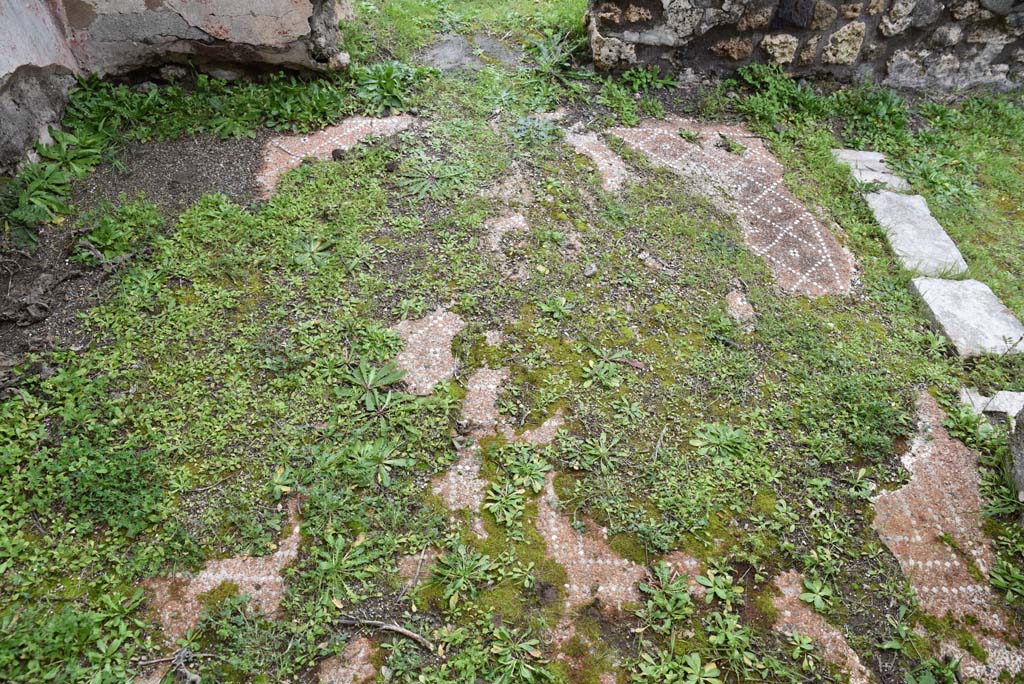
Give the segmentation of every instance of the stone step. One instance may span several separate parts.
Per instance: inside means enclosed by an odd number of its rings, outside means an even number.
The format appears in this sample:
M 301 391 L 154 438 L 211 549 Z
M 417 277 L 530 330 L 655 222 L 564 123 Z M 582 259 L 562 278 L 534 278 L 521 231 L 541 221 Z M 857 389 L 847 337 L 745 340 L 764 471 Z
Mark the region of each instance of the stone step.
M 920 275 L 937 277 L 963 274 L 967 269 L 967 265 L 956 245 L 931 214 L 924 197 L 917 195 L 907 195 L 886 191 L 865 194 L 866 200 L 879 223 L 885 231 L 892 248 L 906 268 Z
M 978 415 L 984 415 L 999 424 L 1014 423 L 1018 415 L 1024 411 L 1024 392 L 1000 391 L 989 397 L 983 395 L 974 388 L 962 388 L 960 392 L 960 401 L 971 408 Z
M 923 300 L 934 327 L 952 341 L 960 357 L 966 358 L 990 354 L 996 355 L 1024 353 L 1024 326 L 1008 308 L 1002 304 L 988 286 L 976 280 L 955 281 L 928 277 L 919 277 L 912 280 L 912 287 Z
M 892 173 L 886 164 L 884 155 L 878 152 L 843 149 L 831 149 L 832 153 L 837 160 L 849 166 L 855 179 L 864 183 L 882 183 L 891 190 L 898 191 L 906 191 L 910 189 L 909 183 L 901 177 Z

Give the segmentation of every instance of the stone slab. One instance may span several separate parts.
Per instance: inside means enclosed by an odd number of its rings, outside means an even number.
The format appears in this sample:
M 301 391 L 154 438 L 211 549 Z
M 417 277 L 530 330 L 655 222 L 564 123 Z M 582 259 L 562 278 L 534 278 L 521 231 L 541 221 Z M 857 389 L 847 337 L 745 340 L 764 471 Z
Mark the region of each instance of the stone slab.
M 976 280 L 953 281 L 935 278 L 920 277 L 912 280 L 912 287 L 923 300 L 931 320 L 936 328 L 950 339 L 960 356 L 965 358 L 991 354 L 1024 353 L 1024 326 L 1008 308 L 1001 303 L 988 286 Z
M 895 191 L 906 191 L 910 189 L 909 183 L 901 177 L 892 173 L 885 161 L 885 156 L 878 152 L 843 149 L 832 149 L 833 154 L 837 160 L 849 166 L 855 179 L 864 183 L 882 183 L 889 189 Z
M 872 210 L 878 223 L 883 227 L 893 250 L 907 269 L 925 276 L 939 276 L 958 275 L 967 271 L 967 265 L 955 244 L 932 215 L 924 198 L 919 195 L 905 195 L 887 191 L 866 194 L 865 198 Z
M 970 407 L 978 415 L 984 415 L 1000 424 L 1015 421 L 1018 415 L 1024 411 L 1024 392 L 999 391 L 991 397 L 984 396 L 972 388 L 962 388 L 960 392 L 960 399 L 962 403 Z

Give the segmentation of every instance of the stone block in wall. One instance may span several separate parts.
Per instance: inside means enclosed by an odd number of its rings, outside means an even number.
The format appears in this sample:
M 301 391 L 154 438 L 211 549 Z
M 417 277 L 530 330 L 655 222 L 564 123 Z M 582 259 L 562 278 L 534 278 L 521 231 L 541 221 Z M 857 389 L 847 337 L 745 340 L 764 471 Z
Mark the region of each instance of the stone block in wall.
M 856 62 L 862 48 L 866 31 L 865 23 L 860 20 L 846 24 L 831 35 L 822 55 L 822 59 L 826 64 L 849 65 Z
M 942 52 L 925 48 L 897 50 L 890 58 L 887 67 L 886 85 L 913 90 L 959 90 L 980 86 L 987 86 L 1005 90 L 1013 85 L 1009 72 L 1009 65 L 994 61 L 1005 47 L 1004 43 L 971 45 L 959 55 L 953 52 Z
M 1005 16 L 1010 14 L 1015 5 L 1019 3 L 1019 0 L 980 0 L 980 3 L 983 8 L 999 16 Z
M 741 17 L 737 25 L 737 30 L 742 31 L 747 31 L 760 30 L 768 28 L 777 9 L 776 4 L 769 4 L 762 6 L 757 6 L 749 8 Z
M 852 3 L 848 4 L 840 5 L 840 12 L 845 20 L 850 20 L 860 18 L 863 8 L 863 3 Z
M 932 44 L 937 47 L 953 47 L 960 41 L 963 35 L 963 27 L 958 24 L 953 23 L 949 24 L 945 24 L 936 28 L 931 35 L 929 39 Z
M 770 62 L 783 65 L 792 63 L 796 56 L 800 41 L 796 36 L 788 34 L 773 34 L 765 37 L 761 42 L 760 46 L 768 56 Z
M 1002 0 L 968 0 L 591 0 L 589 23 L 592 49 L 599 68 L 628 67 L 648 60 L 687 69 L 695 75 L 727 75 L 747 60 L 785 64 L 794 75 L 826 74 L 840 79 L 865 78 L 885 79 L 888 85 L 911 89 L 959 90 L 976 86 L 994 86 L 1001 89 L 1024 85 L 1024 64 L 1014 60 L 1024 49 L 1024 2 L 1008 5 Z M 626 17 L 643 20 L 631 24 Z M 655 7 L 649 12 L 637 8 Z
M 711 51 L 718 56 L 726 58 L 736 62 L 746 60 L 752 55 L 753 49 L 753 43 L 751 38 L 747 37 L 734 37 L 717 42 L 712 46 Z
M 4 37 L 0 42 L 0 173 L 11 172 L 29 147 L 61 119 L 68 89 L 73 85 L 78 66 L 68 46 L 60 17 L 47 2 L 24 2 L 17 0 L 0 0 L 0 24 Z
M 838 10 L 832 5 L 824 0 L 818 0 L 815 6 L 814 15 L 810 25 L 811 30 L 822 30 L 831 27 L 835 22 L 838 15 Z
M 229 64 L 261 64 L 279 67 L 318 70 L 336 69 L 347 64 L 347 57 L 338 48 L 337 21 L 350 13 L 347 5 L 330 0 L 123 0 L 62 0 L 72 46 L 82 70 L 102 74 L 113 74 L 170 61 Z
M 61 118 L 68 90 L 77 74 L 122 74 L 138 68 L 188 62 L 214 73 L 238 73 L 216 69 L 239 65 L 242 71 L 268 66 L 313 70 L 335 69 L 346 65 L 349 59 L 338 47 L 338 21 L 353 18 L 346 0 L 0 0 L 0 135 L 0 172 L 9 172 L 36 139 Z
M 879 25 L 879 29 L 883 36 L 888 37 L 892 37 L 905 31 L 910 27 L 912 20 L 911 14 L 916 6 L 917 0 L 895 0 L 888 13 L 882 19 Z

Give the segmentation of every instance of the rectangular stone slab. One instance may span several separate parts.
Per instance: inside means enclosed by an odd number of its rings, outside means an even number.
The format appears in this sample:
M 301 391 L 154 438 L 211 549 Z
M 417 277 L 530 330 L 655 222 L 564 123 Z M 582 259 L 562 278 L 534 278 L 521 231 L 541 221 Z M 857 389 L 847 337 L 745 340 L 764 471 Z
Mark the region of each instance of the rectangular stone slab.
M 967 265 L 955 244 L 931 214 L 924 197 L 917 195 L 904 195 L 887 191 L 866 194 L 865 198 L 872 210 L 878 223 L 883 227 L 893 250 L 907 269 L 925 276 L 939 276 L 958 275 L 967 271 Z
M 919 277 L 912 280 L 912 287 L 923 300 L 929 316 L 935 327 L 953 343 L 959 355 L 964 358 L 989 354 L 1024 353 L 1024 326 L 984 283 L 974 280 L 955 281 L 933 278 Z
M 884 155 L 877 152 L 842 149 L 831 149 L 832 153 L 837 160 L 849 166 L 852 174 L 858 181 L 866 183 L 882 183 L 891 190 L 900 191 L 906 191 L 910 189 L 908 182 L 901 177 L 892 173 L 886 164 Z
M 1024 392 L 999 391 L 989 398 L 980 394 L 977 390 L 970 388 L 962 388 L 960 392 L 960 401 L 969 406 L 978 415 L 984 414 L 999 424 L 1004 424 L 1008 421 L 1012 423 L 1020 413 L 1024 412 Z

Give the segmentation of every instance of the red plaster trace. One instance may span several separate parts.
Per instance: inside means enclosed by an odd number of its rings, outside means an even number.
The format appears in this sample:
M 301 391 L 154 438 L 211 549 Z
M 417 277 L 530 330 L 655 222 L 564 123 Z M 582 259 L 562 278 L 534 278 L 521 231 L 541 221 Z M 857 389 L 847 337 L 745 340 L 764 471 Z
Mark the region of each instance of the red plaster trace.
M 477 440 L 494 434 L 499 417 L 497 406 L 497 399 L 502 383 L 509 377 L 506 369 L 492 370 L 486 367 L 476 371 L 467 382 L 467 393 L 464 401 L 461 420 L 467 432 L 468 443 L 458 448 L 460 458 L 447 472 L 433 480 L 431 491 L 442 499 L 448 509 L 453 511 L 468 509 L 473 513 L 472 529 L 481 539 L 487 535 L 479 514 L 489 482 L 480 476 L 481 462 Z
M 263 163 L 257 179 L 264 197 L 269 197 L 275 191 L 280 175 L 300 165 L 305 158 L 330 159 L 334 149 L 348 150 L 371 136 L 389 137 L 412 126 L 416 119 L 408 114 L 384 118 L 374 118 L 359 116 L 347 118 L 338 124 L 313 133 L 273 137 L 266 142 L 263 152 Z
M 549 444 L 556 437 L 559 430 L 563 427 L 565 422 L 563 410 L 560 408 L 540 425 L 517 434 L 512 428 L 507 426 L 502 429 L 502 433 L 508 441 L 520 441 L 535 445 L 542 445 Z
M 568 581 L 564 588 L 567 607 L 571 609 L 598 600 L 605 611 L 620 610 L 624 604 L 641 601 L 637 584 L 647 576 L 645 568 L 617 555 L 607 543 L 604 530 L 587 520 L 587 531 L 582 535 L 573 528 L 570 521 L 559 509 L 559 502 L 553 486 L 554 473 L 549 473 L 538 504 L 537 528 L 547 547 L 548 555 L 565 568 Z
M 175 642 L 196 626 L 201 612 L 200 595 L 207 593 L 226 583 L 236 584 L 240 593 L 249 596 L 253 604 L 269 615 L 275 615 L 284 592 L 283 568 L 297 557 L 300 543 L 300 530 L 297 500 L 292 500 L 288 505 L 290 534 L 282 540 L 274 553 L 267 556 L 244 556 L 210 561 L 205 568 L 195 576 L 179 573 L 168 577 L 148 580 L 142 585 L 149 591 L 156 616 L 169 643 Z
M 747 246 L 756 255 L 766 260 L 778 285 L 791 294 L 814 296 L 849 293 L 851 283 L 852 262 L 849 256 L 835 237 L 785 187 L 782 167 L 760 139 L 741 127 L 700 123 L 675 116 L 662 121 L 645 119 L 637 128 L 613 128 L 610 133 L 624 140 L 627 145 L 643 153 L 656 163 L 707 188 L 711 199 L 736 215 L 743 229 Z M 742 153 L 736 154 L 720 147 L 721 136 L 726 136 L 746 147 Z M 700 139 L 691 143 L 679 135 L 682 128 L 697 133 Z
M 597 133 L 580 133 L 568 132 L 565 139 L 578 153 L 586 156 L 592 160 L 596 166 L 602 181 L 602 188 L 608 192 L 618 192 L 629 177 L 629 172 L 625 163 L 604 141 Z
M 376 677 L 377 669 L 372 663 L 372 659 L 376 650 L 373 643 L 365 637 L 358 637 L 348 643 L 340 656 L 328 658 L 321 662 L 318 671 L 318 680 L 320 684 L 362 684 L 371 680 Z
M 528 225 L 525 217 L 518 213 L 512 213 L 504 216 L 492 218 L 486 221 L 484 225 L 484 231 L 483 244 L 488 251 L 495 252 L 501 252 L 501 239 L 507 234 L 528 231 Z
M 743 293 L 738 290 L 733 290 L 728 293 L 726 300 L 726 312 L 730 319 L 739 324 L 744 331 L 749 332 L 753 330 L 756 319 L 756 314 L 752 306 Z
M 788 635 L 796 632 L 813 640 L 817 647 L 817 654 L 846 671 L 849 675 L 851 684 L 867 684 L 872 681 L 871 674 L 861 663 L 857 655 L 849 646 L 842 632 L 830 624 L 809 605 L 800 600 L 799 596 L 803 591 L 803 578 L 796 570 L 790 570 L 776 577 L 774 581 L 781 594 L 775 597 L 773 602 L 778 614 L 773 628 Z
M 403 321 L 393 327 L 405 343 L 404 349 L 395 358 L 396 365 L 407 373 L 404 380 L 409 393 L 424 396 L 431 394 L 437 384 L 452 377 L 458 365 L 450 350 L 454 338 L 466 325 L 462 318 L 440 307 L 421 319 Z
M 407 591 L 415 588 L 426 581 L 429 576 L 429 568 L 440 555 L 436 549 L 428 548 L 419 553 L 401 556 L 398 560 L 397 565 L 398 576 L 403 580 L 403 588 Z
M 468 436 L 477 440 L 494 434 L 499 418 L 497 407 L 497 398 L 503 383 L 508 379 L 509 373 L 507 369 L 492 370 L 485 367 L 478 370 L 468 379 L 462 411 L 461 421 Z
M 1006 641 L 1013 629 L 999 603 L 999 598 L 987 583 L 972 576 L 971 565 L 986 576 L 993 566 L 994 554 L 981 526 L 983 501 L 979 492 L 979 474 L 976 453 L 951 436 L 942 425 L 945 413 L 926 391 L 918 398 L 919 432 L 901 462 L 911 475 L 911 481 L 898 490 L 882 492 L 875 501 L 874 528 L 898 561 L 904 574 L 909 577 L 921 606 L 925 611 L 940 618 L 949 615 L 964 622 L 989 654 L 988 665 L 980 663 L 953 644 L 945 646 L 956 657 L 962 657 L 961 673 L 985 682 L 995 682 L 1002 668 L 1014 675 L 1024 672 L 1024 651 Z M 942 539 L 950 539 L 959 551 L 955 550 Z

